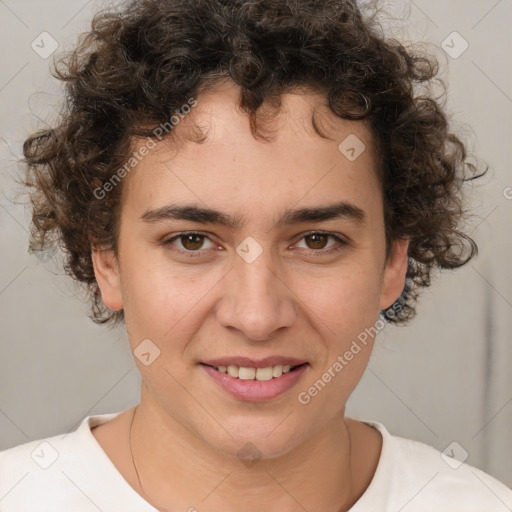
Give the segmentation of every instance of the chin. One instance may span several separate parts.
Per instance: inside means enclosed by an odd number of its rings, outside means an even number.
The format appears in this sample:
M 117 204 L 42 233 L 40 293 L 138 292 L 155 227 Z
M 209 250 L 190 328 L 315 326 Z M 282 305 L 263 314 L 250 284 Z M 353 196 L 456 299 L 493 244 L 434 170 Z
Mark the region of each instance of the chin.
M 288 431 L 280 430 L 275 426 L 280 424 L 275 422 L 271 428 L 266 428 L 266 424 L 256 427 L 251 419 L 251 424 L 243 423 L 226 429 L 231 435 L 221 428 L 218 432 L 218 437 L 212 439 L 211 433 L 202 439 L 217 452 L 222 455 L 236 458 L 249 467 L 252 461 L 267 459 L 275 459 L 288 453 L 300 444 L 301 440 Z

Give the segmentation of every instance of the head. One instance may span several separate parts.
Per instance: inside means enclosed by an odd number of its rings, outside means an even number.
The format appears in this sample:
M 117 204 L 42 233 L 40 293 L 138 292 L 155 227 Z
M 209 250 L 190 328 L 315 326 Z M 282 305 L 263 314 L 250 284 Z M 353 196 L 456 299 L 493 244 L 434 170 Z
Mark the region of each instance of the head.
M 69 274 L 89 288 L 93 319 L 100 323 L 125 323 L 132 351 L 149 341 L 150 365 L 137 358 L 147 396 L 173 419 L 212 446 L 235 455 L 245 441 L 253 441 L 269 458 L 284 452 L 316 433 L 341 411 L 367 365 L 378 320 L 401 324 L 412 318 L 420 289 L 429 285 L 433 269 L 461 267 L 477 252 L 474 242 L 457 227 L 462 215 L 462 188 L 469 166 L 462 141 L 449 132 L 445 114 L 435 98 L 415 91 L 427 88 L 436 75 L 436 63 L 386 39 L 353 1 L 293 2 L 137 1 L 116 12 L 100 13 L 77 49 L 55 71 L 68 86 L 68 107 L 58 126 L 27 138 L 24 149 L 34 209 L 32 247 L 57 239 L 65 249 Z M 202 363 L 222 357 L 263 358 L 276 355 L 292 357 L 308 363 L 298 388 L 257 405 L 234 398 L 212 384 Z M 332 376 L 323 388 L 297 397 L 328 372 Z M 216 421 L 197 405 L 197 397 L 213 411 Z M 353 344 L 364 331 L 371 334 L 355 349 Z M 274 428 L 293 411 L 281 429 Z

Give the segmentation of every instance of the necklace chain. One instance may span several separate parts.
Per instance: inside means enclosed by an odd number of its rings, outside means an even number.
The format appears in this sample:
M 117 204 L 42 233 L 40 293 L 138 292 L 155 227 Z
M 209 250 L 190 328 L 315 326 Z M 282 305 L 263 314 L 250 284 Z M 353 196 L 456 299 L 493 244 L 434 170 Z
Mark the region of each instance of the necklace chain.
M 129 444 L 131 457 L 133 465 L 138 481 L 140 488 L 145 496 L 146 500 L 149 501 L 149 497 L 143 487 L 140 476 L 135 463 L 132 447 L 131 437 L 132 435 L 132 426 L 134 421 L 135 415 L 138 405 L 134 409 L 130 425 L 129 434 Z M 157 509 L 161 512 L 168 512 L 166 508 L 159 508 Z
M 133 465 L 138 481 L 140 488 L 146 497 L 149 498 L 143 487 L 135 462 L 132 447 L 131 437 L 132 431 L 132 426 L 134 421 L 135 415 L 138 406 L 139 405 L 135 406 L 130 425 L 129 434 L 129 444 L 131 457 Z M 348 497 L 352 496 L 352 487 L 353 483 L 351 467 L 352 455 L 352 441 L 349 429 L 346 427 L 349 440 L 349 480 L 350 484 Z M 157 508 L 161 512 L 169 512 L 164 508 Z M 344 505 L 339 512 L 344 512 L 345 510 Z

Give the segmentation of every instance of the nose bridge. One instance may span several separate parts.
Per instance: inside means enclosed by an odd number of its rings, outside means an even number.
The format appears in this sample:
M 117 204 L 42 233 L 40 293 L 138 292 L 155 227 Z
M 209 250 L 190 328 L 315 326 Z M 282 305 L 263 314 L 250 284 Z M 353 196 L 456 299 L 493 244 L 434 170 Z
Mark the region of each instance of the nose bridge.
M 278 270 L 272 257 L 272 251 L 249 237 L 242 242 L 237 248 L 237 253 L 230 276 L 230 285 L 227 290 L 223 305 L 219 311 L 219 320 L 224 327 L 233 327 L 243 332 L 245 337 L 258 340 L 268 339 L 277 328 L 291 325 L 294 320 L 295 311 L 291 294 L 278 274 Z
M 275 301 L 276 283 L 275 281 L 279 281 L 276 275 L 276 270 L 272 267 L 273 259 L 270 249 L 266 249 L 253 260 L 247 260 L 242 256 L 235 261 L 234 269 L 236 274 L 236 281 L 239 285 L 237 292 L 246 295 L 246 303 L 256 300 L 257 301 L 266 297 L 270 301 Z

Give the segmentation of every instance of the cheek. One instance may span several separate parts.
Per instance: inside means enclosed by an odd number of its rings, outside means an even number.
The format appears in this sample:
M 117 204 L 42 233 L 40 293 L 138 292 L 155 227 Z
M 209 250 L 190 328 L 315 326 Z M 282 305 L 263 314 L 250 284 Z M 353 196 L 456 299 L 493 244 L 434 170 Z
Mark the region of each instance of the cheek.
M 375 267 L 361 259 L 357 264 L 347 264 L 322 275 L 302 275 L 295 285 L 293 289 L 300 290 L 297 294 L 308 311 L 312 312 L 319 322 L 323 333 L 331 339 L 334 338 L 344 340 L 356 335 L 367 326 L 375 322 L 378 314 L 380 291 L 380 276 Z
M 342 277 L 321 280 L 315 279 L 316 286 L 310 288 L 305 305 L 310 319 L 315 323 L 313 327 L 323 349 L 318 352 L 318 361 L 310 378 L 298 392 L 297 401 L 306 408 L 309 416 L 321 418 L 332 417 L 338 413 L 340 404 L 345 404 L 361 378 L 368 364 L 373 346 L 374 329 L 378 320 L 378 275 L 372 272 L 368 266 L 366 272 L 353 270 Z
M 205 266 L 185 266 L 170 262 L 162 257 L 156 258 L 149 251 L 145 256 L 126 258 L 122 269 L 123 303 L 127 328 L 133 338 L 133 343 L 146 338 L 152 339 L 161 347 L 170 347 L 168 342 L 171 338 L 173 351 L 181 349 L 179 340 L 187 333 L 190 338 L 199 326 L 209 294 L 215 289 L 225 272 L 207 271 Z

